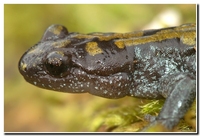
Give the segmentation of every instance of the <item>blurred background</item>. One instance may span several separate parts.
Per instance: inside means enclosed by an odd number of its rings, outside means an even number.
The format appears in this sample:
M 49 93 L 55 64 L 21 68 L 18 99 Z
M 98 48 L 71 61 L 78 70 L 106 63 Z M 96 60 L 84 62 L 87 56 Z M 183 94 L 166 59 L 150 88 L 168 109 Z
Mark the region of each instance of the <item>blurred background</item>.
M 110 109 L 118 107 L 121 105 L 132 106 L 134 102 L 141 101 L 140 99 L 136 99 L 129 97 L 121 98 L 123 99 L 111 100 L 102 98 L 88 94 L 73 94 L 56 92 L 38 88 L 26 82 L 20 74 L 18 70 L 18 61 L 25 51 L 38 42 L 41 38 L 46 28 L 52 24 L 61 24 L 67 27 L 69 32 L 78 32 L 82 33 L 99 32 L 128 32 L 136 30 L 154 28 L 158 28 L 179 25 L 185 23 L 196 23 L 196 5 L 183 4 L 177 5 L 105 5 L 67 5 L 52 4 L 33 5 L 19 4 L 15 5 L 5 4 L 4 7 L 4 132 L 74 132 L 97 131 L 91 127 L 93 118 L 98 113 L 110 108 Z

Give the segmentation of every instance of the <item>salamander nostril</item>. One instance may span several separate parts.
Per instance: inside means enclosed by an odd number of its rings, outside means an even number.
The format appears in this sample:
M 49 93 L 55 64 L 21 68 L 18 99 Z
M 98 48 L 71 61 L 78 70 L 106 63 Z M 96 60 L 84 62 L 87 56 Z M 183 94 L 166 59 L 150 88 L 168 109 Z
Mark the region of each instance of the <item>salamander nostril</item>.
M 20 72 L 26 72 L 27 70 L 27 64 L 22 61 L 20 61 L 18 65 L 18 68 Z

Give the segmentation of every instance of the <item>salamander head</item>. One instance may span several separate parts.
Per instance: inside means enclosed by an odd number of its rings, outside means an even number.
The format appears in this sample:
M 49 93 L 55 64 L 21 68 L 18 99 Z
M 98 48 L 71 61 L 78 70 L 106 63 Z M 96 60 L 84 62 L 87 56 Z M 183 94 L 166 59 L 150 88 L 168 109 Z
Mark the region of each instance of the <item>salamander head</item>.
M 95 35 L 90 34 L 86 35 L 75 33 L 68 33 L 67 29 L 63 26 L 59 25 L 51 25 L 46 31 L 41 41 L 37 44 L 30 48 L 21 58 L 19 62 L 19 71 L 24 77 L 26 81 L 36 86 L 47 89 L 66 92 L 77 93 L 89 92 L 89 93 L 100 96 L 110 98 L 119 98 L 125 96 L 129 86 L 128 83 L 132 79 L 130 79 L 125 71 L 133 66 L 127 63 L 129 61 L 125 53 L 121 50 L 116 47 L 112 46 L 107 47 L 106 49 L 102 49 L 97 43 L 101 43 L 101 46 L 104 46 L 112 41 L 99 41 L 99 38 Z M 120 52 L 125 56 L 116 55 L 115 57 L 111 56 Z M 119 69 L 118 65 L 122 66 Z

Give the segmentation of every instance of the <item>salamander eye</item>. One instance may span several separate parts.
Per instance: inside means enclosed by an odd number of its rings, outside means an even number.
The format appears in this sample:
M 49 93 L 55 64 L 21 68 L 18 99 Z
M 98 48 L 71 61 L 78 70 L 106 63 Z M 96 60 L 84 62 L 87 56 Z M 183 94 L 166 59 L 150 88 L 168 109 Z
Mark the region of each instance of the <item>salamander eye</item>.
M 55 77 L 62 77 L 66 76 L 69 72 L 70 64 L 70 58 L 66 57 L 68 56 L 63 56 L 65 55 L 61 52 L 55 51 L 56 52 L 51 52 L 51 53 L 47 55 L 47 58 L 45 64 L 46 69 L 49 75 Z
M 53 40 L 65 38 L 68 34 L 68 32 L 67 28 L 61 25 L 55 24 L 53 25 L 52 25 L 49 27 L 48 27 L 43 36 L 41 41 L 44 41 Z

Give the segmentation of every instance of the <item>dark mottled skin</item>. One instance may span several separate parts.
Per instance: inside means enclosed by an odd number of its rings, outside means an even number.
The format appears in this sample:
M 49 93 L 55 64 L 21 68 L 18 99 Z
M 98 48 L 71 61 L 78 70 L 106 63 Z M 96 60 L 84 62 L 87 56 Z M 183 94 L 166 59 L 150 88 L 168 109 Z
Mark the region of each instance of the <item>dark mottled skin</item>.
M 21 58 L 19 62 L 19 71 L 24 76 L 25 80 L 32 84 L 42 88 L 58 91 L 74 93 L 83 93 L 88 92 L 94 95 L 112 99 L 127 96 L 132 96 L 140 98 L 155 99 L 161 99 L 166 98 L 166 101 L 159 115 L 151 124 L 161 123 L 166 128 L 170 130 L 175 126 L 184 115 L 190 107 L 196 96 L 196 24 L 187 24 L 182 26 L 153 30 L 139 31 L 125 34 L 107 33 L 93 33 L 89 34 L 69 33 L 66 28 L 60 25 L 51 25 L 46 31 L 41 41 L 28 50 Z

